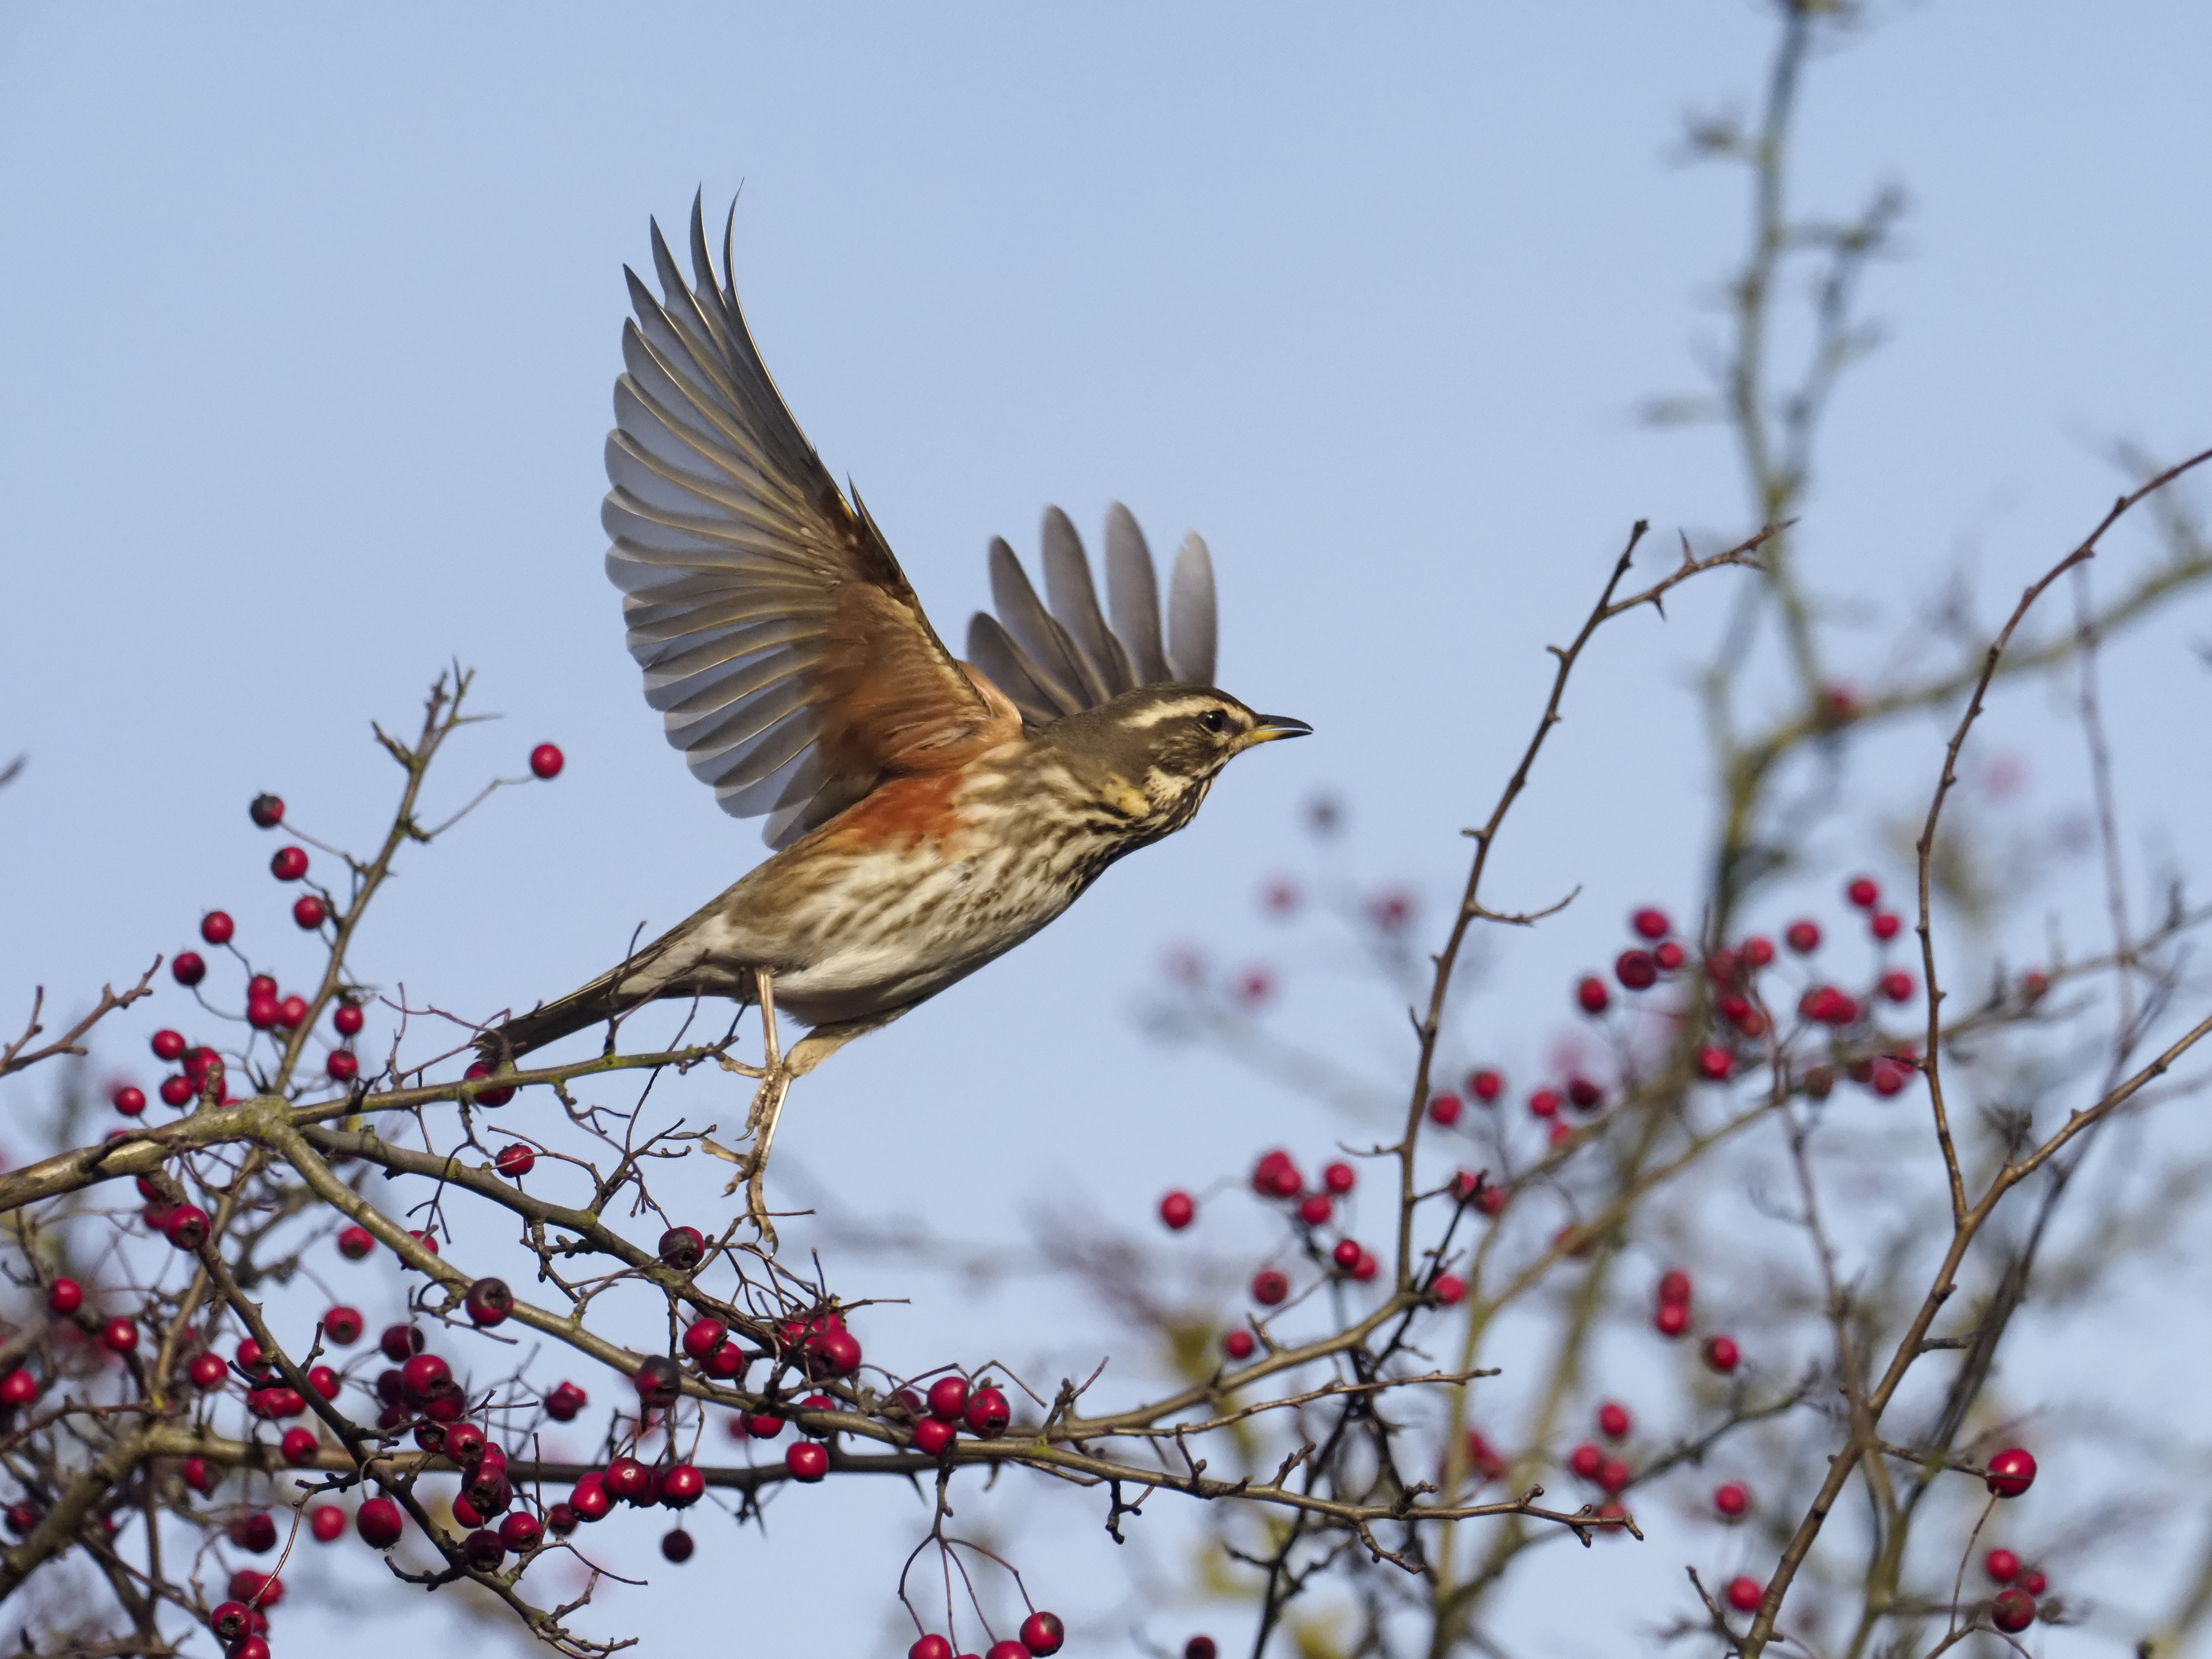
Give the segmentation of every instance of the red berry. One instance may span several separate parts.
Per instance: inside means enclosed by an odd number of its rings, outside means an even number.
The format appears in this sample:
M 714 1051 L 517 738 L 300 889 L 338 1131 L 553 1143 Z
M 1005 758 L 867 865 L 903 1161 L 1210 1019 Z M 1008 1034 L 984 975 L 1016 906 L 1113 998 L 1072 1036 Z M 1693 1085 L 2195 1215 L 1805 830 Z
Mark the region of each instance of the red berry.
M 197 1091 L 189 1079 L 182 1075 L 173 1075 L 164 1079 L 158 1091 L 162 1102 L 173 1108 L 180 1108 L 190 1103 L 195 1097 Z
M 695 1540 L 688 1532 L 680 1528 L 670 1530 L 662 1539 L 659 1547 L 663 1558 L 673 1564 L 680 1565 L 690 1559 L 696 1549 Z
M 1727 1335 L 1716 1335 L 1710 1338 L 1705 1345 L 1704 1356 L 1706 1363 L 1712 1370 L 1723 1374 L 1732 1372 L 1740 1362 L 1740 1351 L 1735 1341 Z
M 204 1494 L 211 1491 L 219 1478 L 214 1468 L 203 1457 L 193 1456 L 185 1459 L 180 1466 L 180 1475 L 185 1485 L 192 1490 Z
M 1255 1301 L 1264 1306 L 1273 1306 L 1284 1301 L 1289 1293 L 1289 1282 L 1285 1275 L 1274 1268 L 1265 1268 L 1255 1274 L 1250 1285 L 1250 1292 Z
M 610 1496 L 635 1504 L 646 1500 L 652 1486 L 652 1474 L 642 1462 L 632 1456 L 623 1455 L 616 1457 L 607 1467 L 602 1478 L 605 1487 Z
M 284 1592 L 283 1582 L 274 1574 L 250 1569 L 242 1569 L 233 1573 L 228 1586 L 232 1600 L 254 1603 L 258 1608 L 273 1607 L 282 1601 Z
M 580 1518 L 569 1503 L 563 1501 L 555 1503 L 547 1510 L 544 1521 L 544 1529 L 563 1538 L 572 1533 L 579 1523 Z
M 1456 1123 L 1462 1113 L 1462 1103 L 1456 1096 L 1449 1092 L 1433 1096 L 1428 1103 L 1427 1111 L 1429 1118 L 1438 1126 L 1448 1127 Z
M 1731 1580 L 1726 1589 L 1726 1598 L 1729 1606 L 1737 1612 L 1749 1613 L 1756 1611 L 1764 1599 L 1765 1589 L 1759 1582 L 1747 1576 L 1739 1576 Z
M 1018 1641 L 1010 1639 L 994 1643 L 988 1650 L 982 1659 L 1029 1659 L 1028 1649 Z
M 1654 1328 L 1662 1335 L 1671 1340 L 1685 1334 L 1690 1322 L 1690 1310 L 1686 1303 L 1662 1303 L 1655 1310 L 1653 1320 Z
M 542 743 L 532 750 L 529 764 L 533 774 L 541 780 L 549 780 L 559 775 L 565 764 L 563 752 L 552 743 Z
M 79 1282 L 67 1278 L 56 1279 L 49 1289 L 47 1300 L 50 1310 L 58 1315 L 66 1316 L 75 1313 L 83 1304 L 83 1291 Z
M 1656 941 L 1663 939 L 1671 930 L 1670 921 L 1665 912 L 1658 908 L 1647 907 L 1635 911 L 1631 919 L 1632 927 L 1638 935 L 1644 939 Z
M 1641 950 L 1631 950 L 1623 952 L 1617 957 L 1614 968 L 1615 976 L 1623 988 L 1632 991 L 1643 991 L 1655 984 L 1658 976 L 1657 964 L 1651 955 Z
M 407 1358 L 400 1369 L 403 1391 L 410 1400 L 426 1402 L 451 1382 L 451 1370 L 447 1361 L 434 1354 L 418 1352 Z
M 712 1317 L 702 1317 L 688 1327 L 682 1338 L 682 1346 L 687 1355 L 696 1361 L 702 1363 L 724 1342 L 729 1328 L 724 1322 Z
M 346 1049 L 334 1049 L 326 1057 L 325 1072 L 333 1080 L 343 1083 L 351 1081 L 359 1073 L 359 1061 L 355 1054 Z
M 422 1352 L 426 1342 L 423 1334 L 418 1328 L 405 1324 L 394 1324 L 386 1328 L 380 1334 L 379 1345 L 384 1355 L 396 1364 L 404 1364 L 409 1358 Z
M 288 846 L 279 850 L 272 858 L 270 864 L 271 873 L 278 881 L 289 882 L 301 879 L 308 870 L 309 858 L 304 850 L 295 846 Z
M 233 917 L 227 912 L 216 908 L 204 915 L 199 930 L 203 941 L 210 945 L 219 946 L 228 944 L 235 935 L 235 924 Z
M 500 1175 L 518 1180 L 530 1173 L 534 1167 L 535 1157 L 532 1149 L 520 1143 L 511 1143 L 502 1147 L 494 1158 L 494 1168 Z
M 580 1522 L 592 1522 L 604 1519 L 611 1511 L 612 1503 L 600 1478 L 596 1474 L 587 1474 L 576 1483 L 568 1500 L 568 1507 Z
M 1577 1476 L 1587 1480 L 1595 1480 L 1601 1474 L 1604 1462 L 1603 1455 L 1593 1443 L 1583 1443 L 1574 1449 L 1568 1460 L 1570 1469 Z
M 1895 913 L 1881 912 L 1873 916 L 1870 921 L 1869 928 L 1873 937 L 1879 941 L 1886 942 L 1896 937 L 1901 930 L 1901 920 Z
M 375 1242 L 373 1235 L 359 1225 L 349 1225 L 337 1235 L 337 1246 L 342 1255 L 351 1260 L 362 1260 L 373 1252 Z
M 1540 1089 L 1532 1092 L 1528 1100 L 1528 1109 L 1531 1115 L 1540 1119 L 1549 1118 L 1557 1115 L 1561 1106 L 1561 1096 L 1551 1089 Z
M 1911 974 L 1901 969 L 1893 969 L 1883 975 L 1879 982 L 1880 993 L 1890 1001 L 1901 1004 L 1911 1001 L 1917 993 L 1916 982 Z
M 281 1438 L 280 1450 L 286 1462 L 295 1467 L 304 1467 L 313 1462 L 319 1449 L 318 1437 L 313 1431 L 305 1427 L 297 1427 L 286 1431 Z
M 240 1643 L 252 1634 L 255 1613 L 242 1600 L 233 1599 L 223 1601 L 216 1607 L 210 1617 L 210 1626 L 221 1642 L 227 1647 Z
M 29 1404 L 38 1397 L 40 1389 L 37 1380 L 29 1370 L 18 1368 L 0 1380 L 0 1405 L 11 1408 Z
M 1845 890 L 1845 896 L 1851 905 L 1863 909 L 1870 909 L 1879 902 L 1880 891 L 1878 885 L 1870 877 L 1863 875 L 1850 880 Z
M 687 1225 L 679 1225 L 665 1231 L 659 1241 L 658 1254 L 664 1264 L 679 1272 L 689 1272 L 696 1267 L 704 1255 L 706 1240 L 699 1229 Z
M 307 1511 L 307 1531 L 313 1533 L 315 1544 L 331 1544 L 345 1528 L 345 1510 L 334 1504 L 318 1504 Z
M 303 896 L 294 902 L 292 914 L 296 925 L 303 930 L 311 931 L 319 928 L 327 918 L 328 908 L 323 899 L 311 894 Z
M 548 1415 L 555 1420 L 565 1422 L 572 1420 L 589 1401 L 586 1392 L 564 1379 L 547 1397 L 544 1403 Z
M 1593 975 L 1586 975 L 1578 981 L 1576 993 L 1578 1004 L 1585 1013 L 1594 1016 L 1603 1013 L 1609 1006 L 1610 995 L 1602 981 Z
M 1595 1419 L 1601 1432 L 1608 1438 L 1618 1439 L 1626 1437 L 1632 1427 L 1632 1419 L 1626 1407 L 1615 1401 L 1605 1401 L 1599 1407 Z
M 917 1639 L 908 1649 L 907 1659 L 956 1659 L 952 1644 L 945 1636 L 928 1632 Z
M 957 1439 L 957 1430 L 952 1423 L 928 1416 L 915 1425 L 913 1432 L 913 1442 L 917 1449 L 930 1456 L 938 1456 Z
M 496 1278 L 483 1278 L 472 1282 L 465 1296 L 465 1310 L 472 1323 L 480 1328 L 495 1327 L 503 1322 L 512 1311 L 514 1303 L 513 1294 L 504 1281 Z
M 173 1246 L 180 1250 L 195 1251 L 207 1241 L 212 1220 L 204 1209 L 188 1203 L 175 1206 L 168 1212 L 163 1229 Z
M 544 1529 L 544 1523 L 526 1510 L 517 1510 L 505 1516 L 498 1528 L 500 1537 L 507 1548 L 519 1554 L 526 1553 L 536 1547 Z
M 947 1376 L 939 1379 L 931 1385 L 927 1395 L 927 1408 L 933 1417 L 949 1422 L 957 1420 L 965 1411 L 970 1387 L 965 1378 L 958 1376 Z
M 1999 1452 L 1990 1459 L 1986 1480 L 1987 1488 L 1997 1497 L 2009 1498 L 2021 1495 L 2030 1487 L 2038 1471 L 2033 1455 L 2023 1449 L 2011 1448 Z
M 663 1355 L 652 1355 L 641 1361 L 633 1379 L 641 1401 L 647 1407 L 663 1407 L 673 1402 L 681 1393 L 681 1374 L 674 1361 Z
M 248 988 L 248 997 L 261 996 L 276 998 L 278 989 L 277 981 L 272 976 L 265 974 L 257 974 L 250 979 Z
M 488 1108 L 504 1105 L 513 1099 L 516 1091 L 512 1085 L 495 1085 L 476 1089 L 472 1097 L 476 1103 Z M 479 1060 L 472 1063 L 465 1070 L 464 1081 L 471 1081 L 489 1077 L 492 1073 L 489 1065 Z
M 1771 963 L 1776 954 L 1772 941 L 1761 935 L 1752 935 L 1743 940 L 1740 948 L 1740 957 L 1755 969 L 1762 968 Z
M 1222 1339 L 1222 1348 L 1227 1358 L 1233 1361 L 1240 1363 L 1251 1358 L 1256 1350 L 1256 1340 L 1249 1330 L 1237 1327 L 1227 1332 Z
M 183 1056 L 188 1045 L 181 1034 L 173 1030 L 164 1029 L 155 1032 L 151 1040 L 151 1049 L 156 1058 L 166 1063 L 173 1063 Z
M 1363 1249 L 1351 1271 L 1351 1276 L 1357 1282 L 1364 1283 L 1373 1280 L 1380 1267 L 1376 1259 L 1371 1253 Z
M 273 828 L 283 820 L 286 806 L 282 798 L 271 793 L 264 793 L 254 797 L 249 805 L 249 814 L 255 825 L 264 830 Z
M 2021 1588 L 2010 1588 L 2000 1591 L 1992 1601 L 1990 1621 L 2001 1632 L 2015 1633 L 2026 1630 L 2035 1620 L 2037 1610 L 2036 1603 L 2032 1595 Z
M 280 1020 L 280 1004 L 275 996 L 268 994 L 249 995 L 246 1009 L 246 1017 L 249 1024 L 256 1030 L 267 1030 L 275 1027 Z
M 109 1322 L 104 1328 L 101 1340 L 106 1348 L 118 1354 L 126 1354 L 135 1351 L 139 1343 L 139 1333 L 134 1322 L 127 1317 L 118 1317 Z
M 206 969 L 204 959 L 196 952 L 190 951 L 178 952 L 172 963 L 173 975 L 178 984 L 187 988 L 197 985 L 204 978 Z
M 1217 1659 L 1218 1652 L 1216 1644 L 1211 1637 L 1200 1634 L 1191 1637 L 1185 1645 L 1183 1659 Z
M 860 1346 L 850 1332 L 840 1329 L 829 1332 L 810 1344 L 819 1359 L 818 1372 L 834 1376 L 849 1375 L 859 1368 L 862 1356 Z
M 1438 1303 L 1445 1306 L 1455 1305 L 1463 1299 L 1466 1292 L 1466 1284 L 1455 1274 L 1439 1274 L 1431 1284 L 1431 1292 Z
M 1729 1482 L 1716 1489 L 1713 1500 L 1717 1512 L 1725 1519 L 1736 1519 L 1747 1513 L 1750 1505 L 1750 1495 L 1747 1487 L 1740 1482 Z
M 1357 1266 L 1362 1252 L 1361 1248 L 1354 1240 L 1345 1238 L 1339 1241 L 1332 1251 L 1332 1260 L 1336 1267 L 1342 1270 L 1348 1272 Z
M 1300 1220 L 1308 1227 L 1317 1228 L 1326 1224 L 1333 1215 L 1334 1206 L 1332 1199 L 1324 1193 L 1310 1194 L 1300 1200 L 1297 1212 Z
M 1676 1303 L 1689 1304 L 1692 1295 L 1692 1280 L 1686 1271 L 1677 1268 L 1663 1273 L 1656 1286 L 1656 1300 L 1661 1304 Z
M 507 1552 L 505 1544 L 497 1533 L 481 1528 L 469 1534 L 462 1546 L 464 1556 L 469 1566 L 479 1571 L 490 1572 L 497 1570 L 503 1561 Z
M 678 1464 L 667 1471 L 660 1483 L 659 1501 L 665 1506 L 675 1509 L 684 1508 L 699 1500 L 705 1492 L 704 1475 L 696 1467 L 688 1464 Z
M 228 1369 L 219 1356 L 210 1352 L 202 1352 L 192 1358 L 187 1367 L 187 1377 L 195 1388 L 205 1391 L 220 1386 L 228 1376 Z
M 986 1387 L 975 1391 L 969 1400 L 962 1419 L 967 1428 L 980 1438 L 991 1439 L 1003 1433 L 1011 1421 L 1011 1408 L 1006 1395 L 996 1388 Z
M 1812 920 L 1802 919 L 1790 924 L 1784 933 L 1785 941 L 1791 950 L 1801 954 L 1808 954 L 1818 950 L 1821 941 L 1821 929 Z
M 147 1103 L 144 1093 L 134 1085 L 124 1085 L 115 1089 L 111 1097 L 113 1107 L 118 1113 L 126 1116 L 137 1116 L 144 1111 Z
M 784 1461 L 787 1469 L 794 1480 L 805 1483 L 816 1482 L 825 1477 L 829 1468 L 829 1453 L 821 1443 L 810 1440 L 800 1440 L 787 1449 Z
M 1191 1224 L 1196 1214 L 1195 1202 L 1188 1193 L 1178 1189 L 1170 1191 L 1159 1200 L 1158 1212 L 1161 1221 L 1171 1231 L 1181 1231 Z
M 1669 939 L 1656 946 L 1652 953 L 1656 965 L 1663 972 L 1671 973 L 1680 970 L 1686 961 L 1686 953 L 1683 946 Z
M 352 1003 L 340 1002 L 333 1012 L 332 1022 L 335 1029 L 341 1036 L 350 1036 L 356 1035 L 364 1028 L 365 1018 L 362 1007 Z
M 1477 1100 L 1486 1105 L 1492 1103 L 1501 1096 L 1504 1085 L 1503 1075 L 1492 1069 L 1483 1069 L 1472 1073 L 1467 1082 L 1468 1091 Z
M 1586 1112 L 1596 1110 L 1604 1104 L 1605 1096 L 1602 1087 L 1589 1079 L 1577 1076 L 1570 1079 L 1565 1089 L 1569 1103 L 1577 1109 Z
M 1602 1463 L 1597 1480 L 1604 1491 L 1609 1494 L 1616 1494 L 1630 1484 L 1632 1475 L 1629 1467 L 1620 1460 L 1608 1459 Z
M 2040 1596 L 2047 1587 L 2047 1578 L 2042 1571 L 2031 1570 L 2024 1573 L 2019 1581 L 2019 1588 L 2032 1596 Z
M 1992 1582 L 2001 1585 L 2008 1583 L 2019 1577 L 2021 1564 L 2017 1554 L 2010 1549 L 1998 1547 L 1989 1550 L 1984 1559 L 1984 1570 Z
M 1696 1066 L 1700 1075 L 1707 1080 L 1717 1082 L 1726 1081 L 1733 1070 L 1734 1060 L 1728 1050 L 1711 1043 L 1700 1046 L 1696 1055 Z
M 1356 1183 L 1356 1172 L 1350 1164 L 1340 1161 L 1329 1163 L 1322 1171 L 1323 1187 L 1330 1194 L 1340 1196 L 1351 1193 Z

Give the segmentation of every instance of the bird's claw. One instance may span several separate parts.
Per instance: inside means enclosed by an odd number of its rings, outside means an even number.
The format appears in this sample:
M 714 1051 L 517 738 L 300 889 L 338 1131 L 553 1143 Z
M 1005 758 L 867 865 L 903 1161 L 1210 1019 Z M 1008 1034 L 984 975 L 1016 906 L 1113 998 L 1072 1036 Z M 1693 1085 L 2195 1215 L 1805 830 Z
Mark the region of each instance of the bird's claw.
M 763 1245 L 772 1252 L 777 1246 L 777 1237 L 764 1200 L 764 1178 L 775 1129 L 794 1073 L 781 1064 L 772 1066 L 763 1078 L 749 1111 L 745 1130 L 752 1142 L 750 1150 L 736 1159 L 738 1172 L 725 1188 L 726 1195 L 744 1186 L 746 1194 L 747 1219 L 756 1227 Z

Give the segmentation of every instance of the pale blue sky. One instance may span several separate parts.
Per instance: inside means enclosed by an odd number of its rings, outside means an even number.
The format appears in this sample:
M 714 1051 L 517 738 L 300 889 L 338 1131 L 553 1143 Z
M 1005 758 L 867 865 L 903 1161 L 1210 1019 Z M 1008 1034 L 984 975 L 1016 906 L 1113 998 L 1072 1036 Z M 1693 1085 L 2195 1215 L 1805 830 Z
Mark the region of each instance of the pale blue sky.
M 1626 412 L 1647 394 L 1695 388 L 1702 298 L 1741 246 L 1739 181 L 1671 160 L 1684 110 L 1750 101 L 1771 31 L 1753 5 L 1658 7 L 623 8 L 12 9 L 0 18 L 0 480 L 11 506 L 0 615 L 0 754 L 30 757 L 0 802 L 0 1018 L 44 981 L 64 1004 L 181 945 L 208 904 L 288 934 L 244 801 L 274 787 L 317 834 L 366 842 L 390 793 L 367 722 L 406 723 L 430 674 L 459 656 L 506 720 L 456 744 L 447 798 L 553 738 L 571 758 L 557 787 L 501 798 L 397 883 L 361 965 L 442 1006 L 482 1012 L 562 992 L 742 873 L 759 848 L 684 773 L 641 699 L 601 564 L 599 453 L 625 301 L 619 272 L 702 186 L 717 211 L 742 181 L 737 276 L 768 362 L 833 471 L 854 477 L 947 635 L 981 597 L 988 536 L 1033 554 L 1040 509 L 1058 501 L 1091 538 L 1118 497 L 1164 549 L 1195 527 L 1212 543 L 1223 595 L 1222 683 L 1318 732 L 1237 763 L 1192 832 L 1127 864 L 1049 933 L 809 1080 L 778 1150 L 867 1208 L 910 1207 L 981 1238 L 1018 1239 L 1024 1205 L 1078 1181 L 1118 1210 L 1232 1167 L 1278 1137 L 1318 1147 L 1340 1128 L 1200 1057 L 1161 1058 L 1128 1016 L 1168 939 L 1216 939 L 1234 960 L 1267 950 L 1246 897 L 1264 872 L 1297 859 L 1296 804 L 1324 784 L 1354 799 L 1361 868 L 1443 890 L 1538 702 L 1545 641 L 1565 637 L 1630 523 L 1739 532 L 1743 493 L 1718 434 L 1642 432 Z M 1904 9 L 1811 82 L 1802 191 L 1838 213 L 1893 177 L 1912 193 L 1903 258 L 1868 284 L 1894 338 L 1847 386 L 1805 536 L 1875 672 L 1967 545 L 1989 595 L 2008 594 L 2091 523 L 2116 483 L 2098 450 L 2117 436 L 2170 452 L 2208 441 L 2211 13 L 2182 3 L 2106 10 L 1950 0 Z M 1595 662 L 1498 873 L 1502 903 L 1586 885 L 1585 915 L 1512 945 L 1486 1018 L 1525 1072 L 1570 972 L 1610 952 L 1620 911 L 1692 893 L 1703 757 L 1680 672 L 1717 615 L 1717 592 L 1624 627 Z M 821 1579 L 812 1613 L 763 1594 L 741 1616 L 762 1639 L 859 1651 L 883 1626 L 907 1511 L 886 1492 L 741 1541 L 737 1591 Z M 2114 670 L 2122 764 L 2139 811 L 2185 851 L 2203 802 L 2202 605 Z M 1108 1563 L 1088 1510 L 1039 1565 L 1072 1607 Z M 728 1632 L 732 1580 L 693 1573 L 679 1616 Z M 1359 1061 L 1396 1062 L 1401 1027 L 1378 1005 Z M 2033 750 L 2051 708 L 2026 697 L 2008 739 Z M 1925 732 L 1894 752 L 1917 793 L 1934 754 Z M 2071 798 L 2069 749 L 2048 766 L 2045 804 Z M 1895 805 L 1888 763 L 1861 779 L 1871 809 Z M 1674 1597 L 1679 1550 L 1634 1581 Z

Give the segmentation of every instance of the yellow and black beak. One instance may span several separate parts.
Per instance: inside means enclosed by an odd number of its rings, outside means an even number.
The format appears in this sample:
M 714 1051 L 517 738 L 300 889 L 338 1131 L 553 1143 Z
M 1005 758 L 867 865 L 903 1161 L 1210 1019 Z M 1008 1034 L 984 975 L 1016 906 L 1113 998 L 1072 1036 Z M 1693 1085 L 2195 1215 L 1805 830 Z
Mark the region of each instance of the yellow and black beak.
M 1246 748 L 1267 742 L 1311 734 L 1313 728 L 1304 721 L 1290 717 L 1260 715 L 1255 726 L 1245 734 L 1240 748 Z

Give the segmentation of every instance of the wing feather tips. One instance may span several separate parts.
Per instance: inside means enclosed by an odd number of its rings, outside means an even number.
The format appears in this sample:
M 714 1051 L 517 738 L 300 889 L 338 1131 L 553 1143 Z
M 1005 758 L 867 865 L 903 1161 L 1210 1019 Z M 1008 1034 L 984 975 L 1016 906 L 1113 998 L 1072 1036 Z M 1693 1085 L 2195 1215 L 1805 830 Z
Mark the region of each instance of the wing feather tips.
M 1190 532 L 1181 544 L 1170 583 L 1168 612 L 1168 663 L 1176 681 L 1211 686 L 1215 676 L 1217 652 L 1217 611 L 1214 578 L 1207 544 L 1196 532 Z
M 1158 683 L 1170 678 L 1163 647 L 1158 580 L 1151 553 L 1134 515 L 1119 501 L 1109 505 L 1105 547 L 1108 598 L 1114 631 L 1127 652 L 1138 684 Z

